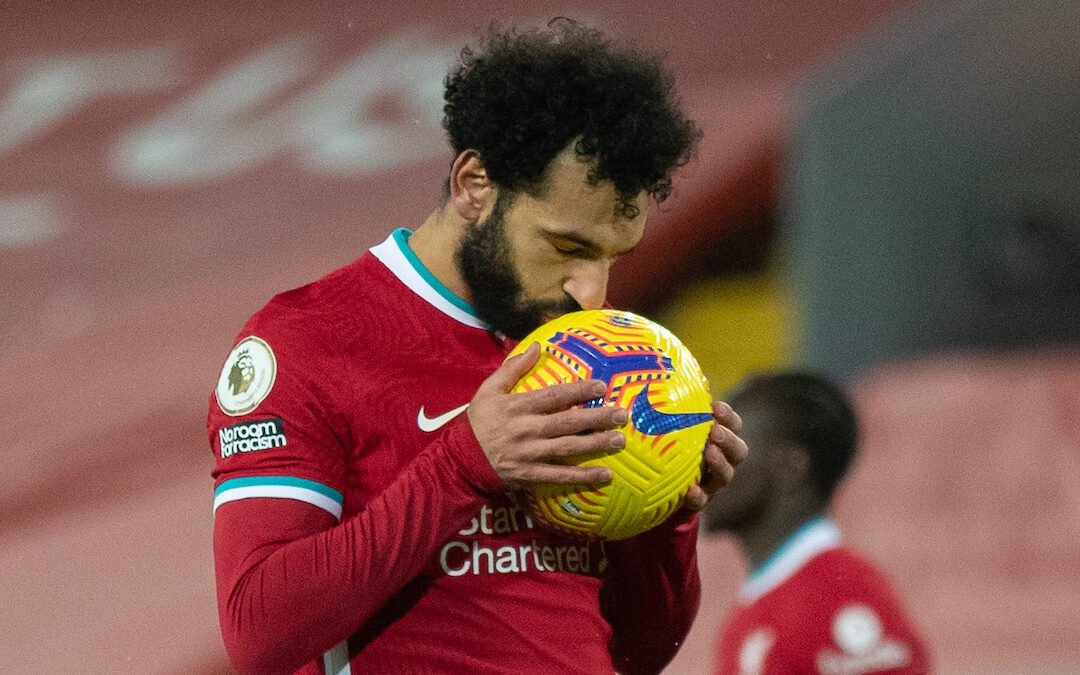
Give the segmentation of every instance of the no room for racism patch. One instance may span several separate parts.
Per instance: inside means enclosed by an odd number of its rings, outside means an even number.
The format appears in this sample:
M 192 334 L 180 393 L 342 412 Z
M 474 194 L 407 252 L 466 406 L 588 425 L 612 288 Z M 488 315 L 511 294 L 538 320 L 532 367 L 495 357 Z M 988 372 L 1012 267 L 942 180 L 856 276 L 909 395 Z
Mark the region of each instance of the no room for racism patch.
M 222 428 L 218 432 L 220 447 L 220 454 L 222 458 L 227 458 L 235 454 L 281 447 L 287 444 L 283 420 L 279 417 L 248 421 Z

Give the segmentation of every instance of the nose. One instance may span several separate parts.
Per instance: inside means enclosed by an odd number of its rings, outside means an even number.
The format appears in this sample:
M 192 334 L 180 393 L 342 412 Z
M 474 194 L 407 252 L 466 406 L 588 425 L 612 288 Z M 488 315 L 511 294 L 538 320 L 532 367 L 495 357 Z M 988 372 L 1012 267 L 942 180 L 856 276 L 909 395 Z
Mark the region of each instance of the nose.
M 604 306 L 611 264 L 610 260 L 588 260 L 581 263 L 564 283 L 562 289 L 569 295 L 584 309 L 598 309 Z

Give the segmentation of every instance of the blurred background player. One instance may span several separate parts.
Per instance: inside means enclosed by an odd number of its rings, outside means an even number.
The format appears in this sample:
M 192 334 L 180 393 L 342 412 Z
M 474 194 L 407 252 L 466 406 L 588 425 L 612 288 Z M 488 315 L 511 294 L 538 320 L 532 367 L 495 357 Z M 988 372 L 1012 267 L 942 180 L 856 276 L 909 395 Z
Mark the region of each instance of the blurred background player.
M 208 432 L 216 455 L 214 547 L 220 626 L 230 658 L 240 671 L 326 673 L 657 672 L 674 656 L 696 614 L 701 592 L 696 557 L 697 511 L 730 476 L 747 451 L 737 433 L 739 419 L 726 404 L 714 403 L 715 423 L 704 451 L 706 480 L 688 491 L 685 509 L 643 536 L 605 544 L 575 540 L 538 528 L 507 493 L 526 482 L 601 483 L 611 477 L 608 468 L 564 465 L 564 457 L 622 447 L 625 409 L 575 407 L 604 393 L 606 385 L 590 379 L 512 395 L 509 389 L 537 361 L 538 347 L 504 361 L 517 339 L 563 312 L 603 306 L 612 262 L 641 241 L 651 200 L 662 201 L 670 190 L 671 171 L 689 160 L 700 132 L 676 103 L 671 77 L 657 57 L 610 44 L 601 34 L 569 22 L 555 22 L 548 31 L 491 32 L 478 52 L 467 50 L 446 81 L 444 126 L 455 154 L 444 201 L 415 232 L 399 228 L 358 260 L 307 286 L 277 296 L 246 323 L 228 357 L 209 405 Z
M 729 401 L 743 419 L 742 435 L 753 451 L 731 484 L 710 502 L 703 515 L 704 528 L 710 533 L 727 532 L 736 536 L 751 570 L 716 645 L 715 672 L 720 675 L 910 673 L 928 673 L 931 665 L 925 644 L 883 574 L 857 552 L 842 545 L 839 530 L 826 514 L 834 493 L 856 454 L 858 435 L 856 416 L 844 391 L 834 383 L 814 373 L 791 371 L 748 376 L 729 395 Z

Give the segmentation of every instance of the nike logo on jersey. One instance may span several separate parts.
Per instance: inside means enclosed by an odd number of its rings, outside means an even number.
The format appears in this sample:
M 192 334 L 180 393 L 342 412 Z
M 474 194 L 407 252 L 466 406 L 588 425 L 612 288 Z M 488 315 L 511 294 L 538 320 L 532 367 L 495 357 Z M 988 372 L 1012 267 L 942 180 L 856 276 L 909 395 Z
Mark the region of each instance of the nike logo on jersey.
M 665 413 L 654 408 L 648 397 L 648 384 L 635 399 L 631 407 L 630 416 L 634 427 L 640 432 L 646 435 L 660 435 L 687 428 L 713 420 L 713 415 L 709 413 Z
M 437 430 L 449 422 L 468 408 L 469 402 L 442 414 L 431 418 L 426 416 L 424 406 L 421 406 L 417 418 L 417 424 L 421 431 L 428 432 L 432 432 Z

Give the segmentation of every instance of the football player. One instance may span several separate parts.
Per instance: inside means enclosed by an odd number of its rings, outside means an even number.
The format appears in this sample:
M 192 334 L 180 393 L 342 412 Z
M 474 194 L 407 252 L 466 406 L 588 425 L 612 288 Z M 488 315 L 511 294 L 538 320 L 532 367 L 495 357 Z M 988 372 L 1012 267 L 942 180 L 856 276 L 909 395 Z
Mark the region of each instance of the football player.
M 605 384 L 589 379 L 516 395 L 508 391 L 539 357 L 537 346 L 506 360 L 516 341 L 551 317 L 604 305 L 610 265 L 642 239 L 650 204 L 669 195 L 672 171 L 690 158 L 700 132 L 679 107 L 670 75 L 656 56 L 614 44 L 595 30 L 559 20 L 543 31 L 490 31 L 479 50 L 466 50 L 446 81 L 444 123 L 454 155 L 442 203 L 416 230 L 397 229 L 354 262 L 308 285 L 276 296 L 244 325 L 225 363 L 209 405 L 208 433 L 216 457 L 214 547 L 220 621 L 226 648 L 235 666 L 244 673 L 656 673 L 672 658 L 696 614 L 700 591 L 695 549 L 698 511 L 746 455 L 737 417 L 723 402 L 713 404 L 715 421 L 703 454 L 705 478 L 687 493 L 684 508 L 658 527 L 632 539 L 604 544 L 572 540 L 541 528 L 508 494 L 528 482 L 604 483 L 608 468 L 562 464 L 567 456 L 619 448 L 627 411 L 612 407 L 578 407 L 604 392 Z
M 731 483 L 708 504 L 702 520 L 707 531 L 732 533 L 738 539 L 751 570 L 717 643 L 714 672 L 720 675 L 754 675 L 805 673 L 827 675 L 875 673 L 930 673 L 930 663 L 926 645 L 885 576 L 860 553 L 842 544 L 838 528 L 826 513 L 835 490 L 845 475 L 858 447 L 856 416 L 844 391 L 833 382 L 815 373 L 792 371 L 749 376 L 727 396 L 743 420 L 742 436 L 754 451 Z

